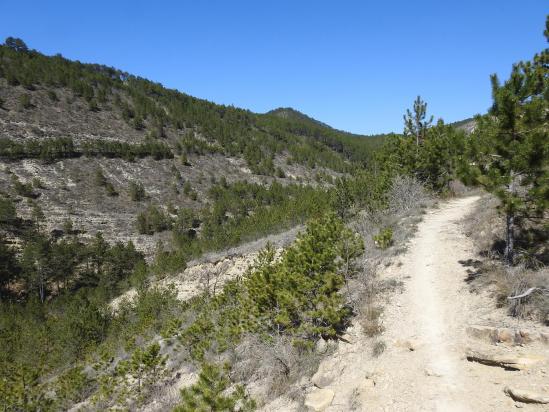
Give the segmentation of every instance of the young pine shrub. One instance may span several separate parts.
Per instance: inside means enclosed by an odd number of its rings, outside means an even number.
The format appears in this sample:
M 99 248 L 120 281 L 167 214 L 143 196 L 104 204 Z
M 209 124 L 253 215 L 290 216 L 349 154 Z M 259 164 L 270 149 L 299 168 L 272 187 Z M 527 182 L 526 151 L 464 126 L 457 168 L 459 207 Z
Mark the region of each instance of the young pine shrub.
M 30 183 L 22 183 L 17 176 L 13 175 L 12 178 L 12 182 L 14 191 L 19 195 L 28 198 L 35 198 L 39 196 L 33 191 L 33 185 Z
M 94 181 L 95 185 L 100 186 L 104 186 L 107 184 L 107 180 L 103 173 L 102 169 L 99 167 L 97 168 L 96 169 L 94 175 Z
M 24 110 L 31 109 L 33 106 L 32 100 L 30 94 L 29 94 L 26 93 L 19 96 L 19 108 Z
M 105 186 L 105 189 L 108 196 L 113 197 L 118 196 L 118 193 L 114 187 L 111 182 L 107 182 Z
M 131 181 L 129 185 L 129 189 L 128 189 L 130 197 L 132 201 L 140 201 L 146 198 L 146 193 L 143 184 L 140 182 L 135 182 Z
M 218 366 L 213 364 L 205 363 L 202 368 L 197 382 L 193 385 L 187 388 L 183 388 L 181 391 L 182 402 L 173 410 L 175 412 L 216 411 L 235 411 L 238 404 L 238 410 L 243 412 L 255 410 L 256 404 L 254 400 L 246 393 L 245 388 L 241 385 L 236 385 L 231 389 L 232 383 L 229 377 L 229 365 Z
M 393 232 L 392 228 L 388 227 L 386 228 L 381 230 L 378 234 L 374 236 L 374 242 L 377 247 L 381 249 L 386 249 L 392 245 L 393 243 Z
M 47 93 L 48 97 L 52 102 L 56 102 L 60 100 L 59 99 L 55 91 L 53 90 L 48 90 Z
M 146 210 L 137 215 L 137 229 L 140 234 L 147 234 L 151 235 L 157 232 L 161 232 L 167 230 L 171 228 L 173 223 L 169 216 L 166 215 L 161 209 L 154 205 L 150 205 Z

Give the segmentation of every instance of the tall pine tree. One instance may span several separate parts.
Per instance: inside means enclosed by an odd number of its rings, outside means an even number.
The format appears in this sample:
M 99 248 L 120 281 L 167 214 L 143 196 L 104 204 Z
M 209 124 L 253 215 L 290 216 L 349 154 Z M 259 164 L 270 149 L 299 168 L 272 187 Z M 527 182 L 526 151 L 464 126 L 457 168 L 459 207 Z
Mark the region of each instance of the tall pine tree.
M 424 140 L 427 129 L 433 121 L 433 116 L 427 119 L 426 120 L 427 112 L 427 103 L 420 98 L 418 95 L 413 105 L 413 113 L 408 109 L 403 117 L 405 126 L 404 130 L 404 134 L 407 135 L 415 136 L 416 140 L 416 145 L 419 146 Z
M 491 76 L 493 95 L 493 104 L 487 116 L 477 118 L 477 128 L 474 137 L 471 141 L 472 169 L 477 181 L 501 200 L 501 211 L 505 214 L 506 224 L 506 235 L 505 259 L 508 266 L 515 263 L 515 233 L 518 225 L 525 219 L 543 218 L 549 202 L 549 49 L 545 49 L 530 61 L 520 62 L 514 65 L 509 78 L 502 85 L 496 75 Z M 549 17 L 548 15 L 545 34 L 549 42 Z

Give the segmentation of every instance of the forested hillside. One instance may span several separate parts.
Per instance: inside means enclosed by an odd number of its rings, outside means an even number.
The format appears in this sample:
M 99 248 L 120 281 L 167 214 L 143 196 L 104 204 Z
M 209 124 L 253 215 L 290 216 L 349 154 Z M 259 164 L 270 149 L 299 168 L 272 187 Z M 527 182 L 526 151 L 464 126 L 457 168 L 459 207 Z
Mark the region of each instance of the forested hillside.
M 0 50 L 0 341 L 0 396 L 5 410 L 64 410 L 78 404 L 85 410 L 138 409 L 155 402 L 159 389 L 180 382 L 182 370 L 196 379 L 183 386 L 176 410 L 252 410 L 259 405 L 247 388 L 253 377 L 265 382 L 264 369 L 246 364 L 247 350 L 264 351 L 273 363 L 265 397 L 277 396 L 295 384 L 315 364 L 321 342 L 337 342 L 368 299 L 384 289 L 365 274 L 368 257 L 392 247 L 403 228 L 404 210 L 420 213 L 427 195 L 443 197 L 458 195 L 468 186 L 483 188 L 498 198 L 506 224 L 500 263 L 508 266 L 546 259 L 548 249 L 538 248 L 540 238 L 546 240 L 546 211 L 549 203 L 548 50 L 515 65 L 510 79 L 502 83 L 493 77 L 494 104 L 487 116 L 476 116 L 474 130 L 433 120 L 420 96 L 404 117 L 404 133 L 381 136 L 360 136 L 336 130 L 293 109 L 284 108 L 261 114 L 208 102 L 110 67 L 77 62 L 29 49 L 21 39 L 8 38 Z M 178 300 L 175 290 L 158 284 L 183 271 L 194 258 L 301 225 L 305 228 L 288 248 L 278 251 L 268 245 L 249 268 L 222 285 L 208 275 L 200 291 L 187 301 Z M 131 289 L 135 296 L 113 307 L 112 300 Z M 368 316 L 378 317 L 367 301 Z
M 282 118 L 273 113 L 260 114 L 208 102 L 108 67 L 70 61 L 60 56 L 49 57 L 28 48 L 21 40 L 10 38 L 0 48 L 0 195 L 0 249 L 2 260 L 0 271 L 0 296 L 2 308 L 2 342 L 12 348 L 3 354 L 0 392 L 11 408 L 57 408 L 84 395 L 81 369 L 68 370 L 71 389 L 56 400 L 45 397 L 42 378 L 95 355 L 102 345 L 117 350 L 121 320 L 104 309 L 109 300 L 131 287 L 144 288 L 152 277 L 183 270 L 187 261 L 211 250 L 218 250 L 297 225 L 336 206 L 343 216 L 351 204 L 350 179 L 363 174 L 381 140 L 341 132 L 301 115 L 297 118 Z M 179 305 L 168 292 L 153 292 L 146 300 L 157 307 L 144 310 L 146 319 L 170 305 L 177 313 Z M 147 319 L 137 320 L 141 332 L 125 330 L 123 341 L 158 330 Z M 367 199 L 372 205 L 382 202 L 382 188 L 375 185 L 366 190 L 378 194 Z M 353 196 L 359 196 L 360 187 L 355 183 Z M 346 195 L 340 198 L 337 187 L 344 188 Z M 133 307 L 131 317 L 144 308 Z M 18 328 L 23 322 L 28 326 L 24 332 Z

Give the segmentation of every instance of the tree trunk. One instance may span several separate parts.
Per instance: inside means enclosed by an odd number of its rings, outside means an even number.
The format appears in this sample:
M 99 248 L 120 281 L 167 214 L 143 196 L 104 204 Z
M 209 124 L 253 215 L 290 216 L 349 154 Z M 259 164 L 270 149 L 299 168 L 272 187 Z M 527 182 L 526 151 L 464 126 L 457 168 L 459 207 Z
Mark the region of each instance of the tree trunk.
M 514 224 L 515 218 L 514 213 L 508 212 L 506 216 L 506 239 L 505 256 L 505 260 L 506 264 L 510 266 L 514 264 Z
M 512 208 L 508 208 L 506 215 L 506 237 L 505 258 L 505 262 L 508 266 L 512 266 L 514 263 L 514 236 L 515 216 L 515 212 Z M 516 175 L 512 169 L 510 172 L 510 183 L 507 189 L 509 194 L 513 197 L 515 196 L 515 183 Z

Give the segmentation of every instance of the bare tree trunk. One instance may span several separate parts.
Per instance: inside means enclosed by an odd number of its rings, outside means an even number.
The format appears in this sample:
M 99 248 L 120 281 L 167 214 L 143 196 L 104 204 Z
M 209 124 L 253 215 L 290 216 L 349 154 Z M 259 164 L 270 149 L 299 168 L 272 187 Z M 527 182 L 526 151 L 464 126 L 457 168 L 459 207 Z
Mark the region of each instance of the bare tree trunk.
M 510 266 L 514 264 L 514 235 L 515 215 L 515 211 L 507 211 L 506 218 L 506 237 L 505 260 L 506 264 Z M 515 175 L 513 171 L 510 171 L 511 181 L 508 188 L 508 191 L 513 197 L 515 193 Z
M 505 256 L 505 260 L 506 264 L 510 266 L 514 264 L 514 230 L 515 218 L 514 214 L 509 212 L 506 217 L 506 241 Z
M 38 260 L 37 262 L 37 267 L 38 283 L 39 295 L 41 303 L 44 303 L 45 297 L 45 283 L 44 274 L 42 268 L 42 266 Z

